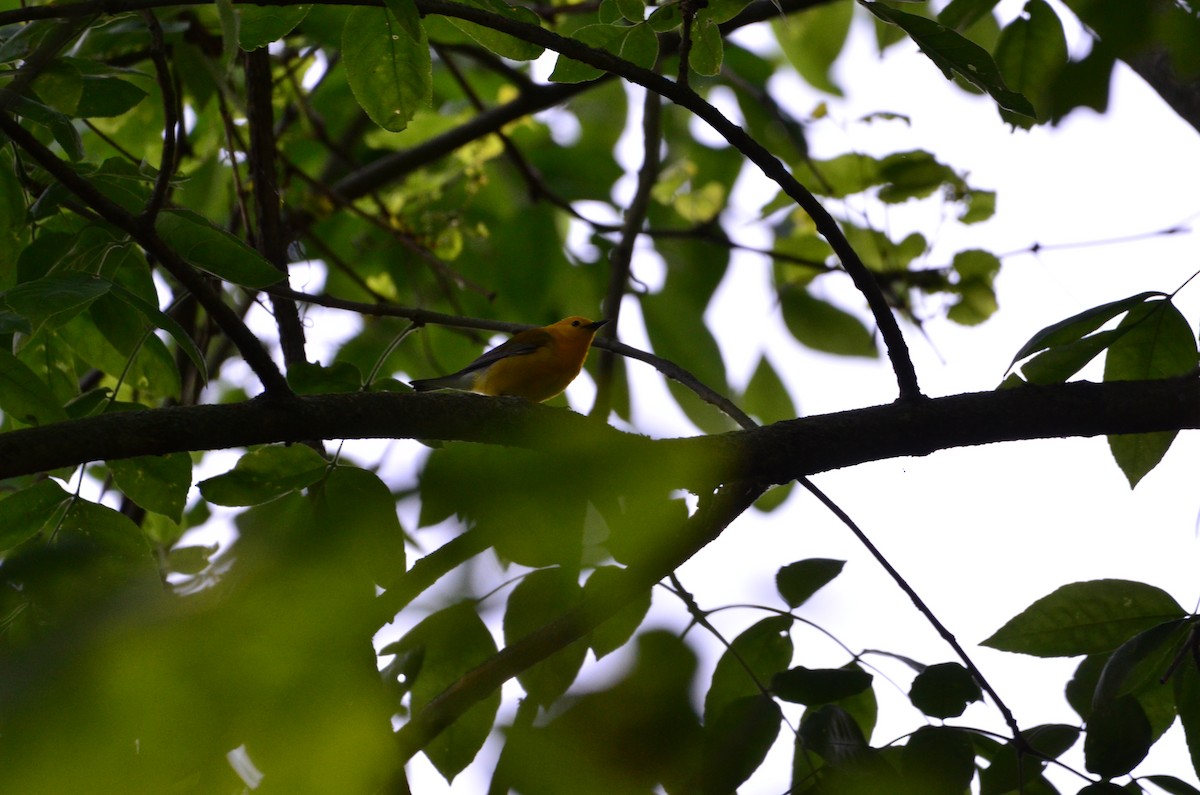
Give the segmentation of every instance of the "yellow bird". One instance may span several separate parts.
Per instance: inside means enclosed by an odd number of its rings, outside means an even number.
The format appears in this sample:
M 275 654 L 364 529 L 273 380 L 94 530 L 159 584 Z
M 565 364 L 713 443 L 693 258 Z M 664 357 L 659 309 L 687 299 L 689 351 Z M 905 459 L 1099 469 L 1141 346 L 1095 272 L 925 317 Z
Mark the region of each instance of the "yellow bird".
M 591 321 L 583 317 L 571 316 L 549 326 L 521 331 L 500 345 L 488 351 L 457 372 L 442 377 L 412 381 L 411 385 L 417 392 L 447 388 L 498 396 L 517 396 L 535 402 L 545 401 L 563 392 L 581 371 L 596 333 L 608 320 Z

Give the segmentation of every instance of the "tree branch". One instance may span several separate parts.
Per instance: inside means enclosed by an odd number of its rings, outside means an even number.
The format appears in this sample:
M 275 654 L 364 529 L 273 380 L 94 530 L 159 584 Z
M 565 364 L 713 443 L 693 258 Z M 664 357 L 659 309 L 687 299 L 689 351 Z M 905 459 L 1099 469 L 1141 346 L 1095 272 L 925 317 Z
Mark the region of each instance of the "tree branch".
M 403 394 L 359 393 L 258 399 L 232 404 L 172 407 L 108 414 L 0 434 L 0 479 L 41 472 L 91 461 L 320 439 L 405 438 L 467 441 L 523 447 L 563 455 L 605 450 L 670 467 L 678 486 L 703 491 L 736 479 L 777 484 L 824 471 L 902 456 L 922 456 L 943 449 L 1006 441 L 1200 428 L 1200 379 L 1189 377 L 1160 380 L 1032 386 L 891 404 L 784 421 L 763 427 L 710 436 L 654 440 L 616 430 L 569 411 L 530 404 L 515 398 L 493 398 L 464 393 Z M 685 463 L 699 461 L 710 465 L 702 472 Z

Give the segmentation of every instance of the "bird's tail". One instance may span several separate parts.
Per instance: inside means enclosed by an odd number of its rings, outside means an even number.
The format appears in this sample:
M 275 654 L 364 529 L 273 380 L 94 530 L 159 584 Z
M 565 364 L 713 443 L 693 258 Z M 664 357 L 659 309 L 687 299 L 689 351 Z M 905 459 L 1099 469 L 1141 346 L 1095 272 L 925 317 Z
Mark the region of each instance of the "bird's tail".
M 429 391 L 441 389 L 453 389 L 470 391 L 474 380 L 473 374 L 456 373 L 451 375 L 428 379 L 419 379 L 410 382 L 410 386 L 416 391 Z

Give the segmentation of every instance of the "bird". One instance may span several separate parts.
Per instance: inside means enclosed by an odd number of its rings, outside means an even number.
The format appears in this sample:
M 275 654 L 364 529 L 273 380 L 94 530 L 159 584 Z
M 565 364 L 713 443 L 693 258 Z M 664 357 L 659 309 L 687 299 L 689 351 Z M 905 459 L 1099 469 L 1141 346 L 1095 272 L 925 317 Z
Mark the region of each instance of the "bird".
M 562 393 L 581 371 L 596 333 L 608 320 L 592 321 L 582 316 L 570 316 L 550 325 L 521 331 L 503 343 L 483 354 L 459 371 L 442 377 L 415 380 L 410 383 L 416 392 L 448 388 L 495 396 L 516 396 L 532 402 L 542 402 Z

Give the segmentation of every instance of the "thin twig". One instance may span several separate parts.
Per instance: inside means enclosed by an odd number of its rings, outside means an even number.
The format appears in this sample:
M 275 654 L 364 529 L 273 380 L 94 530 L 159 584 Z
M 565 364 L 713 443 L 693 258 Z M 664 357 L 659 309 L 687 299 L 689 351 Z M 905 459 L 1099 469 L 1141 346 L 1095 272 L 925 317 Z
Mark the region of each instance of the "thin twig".
M 907 581 L 872 542 L 850 516 L 807 477 L 801 477 L 798 481 L 845 525 L 911 600 L 917 609 L 944 640 L 948 643 L 982 689 L 988 693 L 1013 734 L 1013 740 L 1019 752 L 1027 747 L 1014 715 L 987 680 L 955 637 L 937 617 Z

